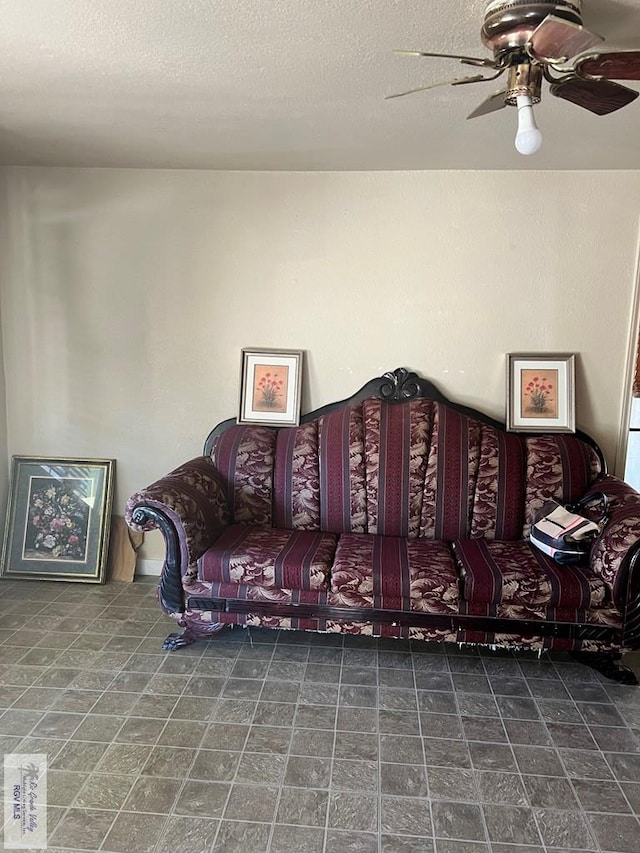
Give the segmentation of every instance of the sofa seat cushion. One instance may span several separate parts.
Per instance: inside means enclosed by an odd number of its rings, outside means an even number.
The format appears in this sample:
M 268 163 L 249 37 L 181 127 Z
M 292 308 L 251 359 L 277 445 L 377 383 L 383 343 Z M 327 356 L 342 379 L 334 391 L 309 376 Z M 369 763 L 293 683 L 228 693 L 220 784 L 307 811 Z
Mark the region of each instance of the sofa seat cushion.
M 457 613 L 459 596 L 456 570 L 450 549 L 446 543 L 423 539 L 407 539 L 402 537 L 344 534 L 339 537 L 332 571 L 329 602 L 337 606 L 351 606 L 418 611 L 441 614 Z
M 610 600 L 606 584 L 586 567 L 559 565 L 526 541 L 508 542 L 481 539 L 457 540 L 452 546 L 462 579 L 462 596 L 465 601 L 481 604 L 508 604 L 529 607 L 549 607 L 574 610 L 586 610 L 602 606 Z
M 312 590 L 326 589 L 335 551 L 337 537 L 333 534 L 310 531 L 277 529 L 268 527 L 235 524 L 227 528 L 213 545 L 198 561 L 198 579 L 205 581 L 250 585 L 259 585 L 265 588 Z

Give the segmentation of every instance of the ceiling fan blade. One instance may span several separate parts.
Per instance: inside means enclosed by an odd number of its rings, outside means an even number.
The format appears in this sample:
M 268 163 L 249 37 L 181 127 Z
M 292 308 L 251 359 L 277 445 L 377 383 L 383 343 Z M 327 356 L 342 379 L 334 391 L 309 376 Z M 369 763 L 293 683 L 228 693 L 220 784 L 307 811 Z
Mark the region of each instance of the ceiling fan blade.
M 610 80 L 640 80 L 640 49 L 614 52 L 591 54 L 579 58 L 574 65 L 574 70 L 582 74 L 595 77 L 603 77 Z
M 411 50 L 399 49 L 393 51 L 394 54 L 402 55 L 427 57 L 458 59 L 461 63 L 479 67 L 497 68 L 498 67 L 495 61 L 489 58 L 481 58 L 450 54 Z
M 443 81 L 425 86 L 385 96 L 385 99 L 391 99 L 398 98 L 403 96 L 428 90 L 444 86 L 453 86 L 464 85 L 470 83 L 481 82 L 488 78 L 481 75 L 476 75 L 476 76 Z
M 549 14 L 532 34 L 529 44 L 529 50 L 536 59 L 545 60 L 553 64 L 564 62 L 582 52 L 604 41 L 602 37 L 593 33 L 581 26 Z
M 506 107 L 506 103 L 505 98 L 507 94 L 507 90 L 505 89 L 492 95 L 480 104 L 472 113 L 467 116 L 467 119 L 470 119 L 482 116 L 496 111 Z
M 598 115 L 607 115 L 627 105 L 638 98 L 639 93 L 629 88 L 608 80 L 585 80 L 575 75 L 562 81 L 553 83 L 550 88 L 551 93 L 557 97 L 565 99 Z

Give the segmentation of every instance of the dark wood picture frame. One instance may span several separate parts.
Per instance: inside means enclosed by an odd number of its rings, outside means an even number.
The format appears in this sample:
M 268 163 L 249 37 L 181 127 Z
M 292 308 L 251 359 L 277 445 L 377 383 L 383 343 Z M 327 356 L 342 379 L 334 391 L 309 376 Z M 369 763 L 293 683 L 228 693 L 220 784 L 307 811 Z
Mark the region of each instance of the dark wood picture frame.
M 10 487 L 0 571 L 1 577 L 103 583 L 105 579 L 112 503 L 115 460 L 12 456 Z

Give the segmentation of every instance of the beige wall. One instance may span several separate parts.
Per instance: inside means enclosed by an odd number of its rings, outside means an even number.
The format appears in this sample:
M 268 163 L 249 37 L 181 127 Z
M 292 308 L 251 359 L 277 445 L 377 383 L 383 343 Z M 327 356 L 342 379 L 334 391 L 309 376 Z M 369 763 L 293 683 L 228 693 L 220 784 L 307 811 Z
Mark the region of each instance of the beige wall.
M 200 451 L 209 428 L 237 411 L 240 356 L 242 346 L 287 347 L 305 349 L 303 410 L 350 395 L 371 377 L 398 366 L 408 366 L 434 381 L 447 396 L 503 419 L 505 404 L 505 352 L 578 352 L 577 421 L 601 443 L 613 467 L 623 402 L 637 248 L 640 173 L 464 172 L 376 173 L 258 173 L 10 168 L 4 171 L 5 210 L 0 225 L 2 260 L 2 321 L 8 416 L 7 453 L 108 457 L 117 459 L 116 512 L 130 493 Z M 161 557 L 161 539 L 148 538 L 146 557 Z

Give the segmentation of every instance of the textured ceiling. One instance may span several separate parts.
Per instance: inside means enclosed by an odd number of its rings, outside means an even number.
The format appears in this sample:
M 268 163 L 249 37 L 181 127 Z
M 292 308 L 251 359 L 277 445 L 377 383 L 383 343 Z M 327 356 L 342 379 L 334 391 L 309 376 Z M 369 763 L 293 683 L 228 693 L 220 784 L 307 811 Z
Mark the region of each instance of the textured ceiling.
M 608 117 L 598 117 L 546 93 L 535 113 L 544 136 L 543 149 L 534 157 L 524 158 L 514 150 L 515 110 L 509 109 L 467 122 L 466 115 L 497 88 L 496 82 L 444 88 L 385 102 L 384 95 L 473 72 L 452 60 L 400 57 L 390 52 L 400 47 L 488 56 L 478 37 L 486 0 L 198 0 L 0 0 L 0 164 L 272 170 L 530 169 L 640 169 L 640 100 Z M 607 47 L 640 45 L 640 0 L 583 0 L 584 24 L 607 37 Z

